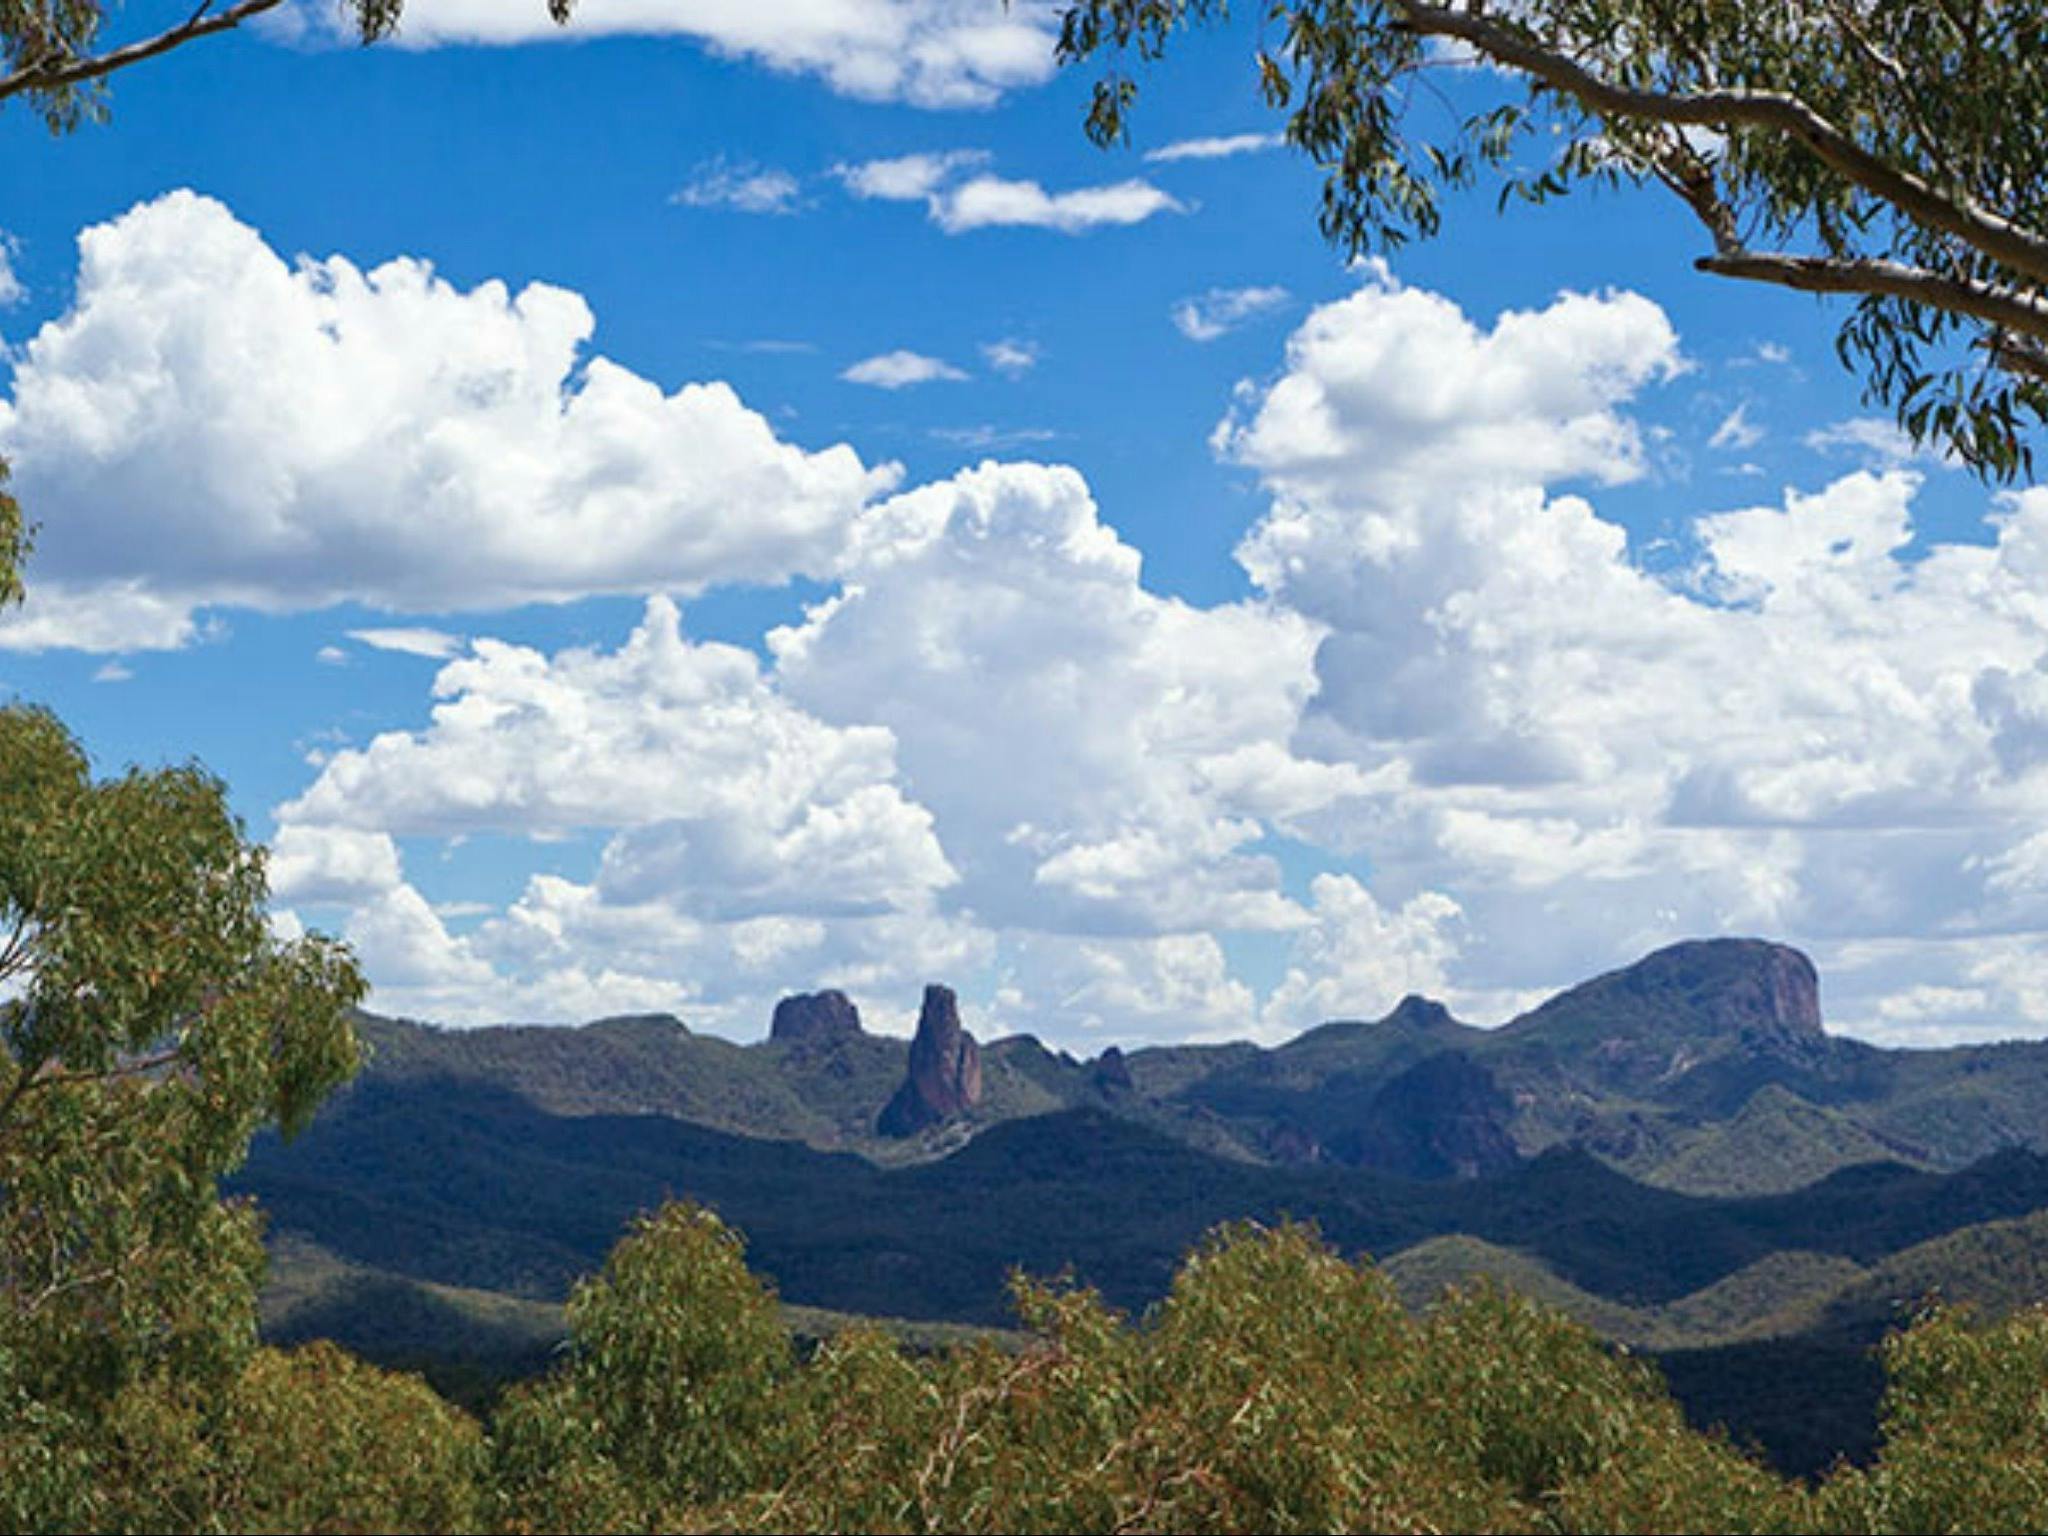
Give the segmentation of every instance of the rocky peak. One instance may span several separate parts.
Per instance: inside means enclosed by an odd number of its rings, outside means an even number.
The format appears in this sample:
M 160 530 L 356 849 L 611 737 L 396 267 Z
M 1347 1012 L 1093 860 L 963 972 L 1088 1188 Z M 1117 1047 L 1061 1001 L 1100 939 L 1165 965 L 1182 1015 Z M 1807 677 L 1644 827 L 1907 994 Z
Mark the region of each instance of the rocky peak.
M 1824 1041 L 1815 968 L 1805 955 L 1789 947 L 1757 939 L 1717 939 L 1680 942 L 1564 992 L 1508 1026 L 1510 1032 L 1599 1038 L 1613 1052 L 1653 1047 L 1669 1058 L 1675 1049 L 1710 1049 L 1717 1041 L 1767 1046 L 1808 1045 Z M 1682 1068 L 1673 1058 L 1656 1069 L 1664 1076 L 1675 1076 Z
M 842 991 L 826 990 L 815 993 L 788 996 L 779 1001 L 772 1016 L 770 1038 L 774 1042 L 795 1043 L 825 1042 L 861 1036 L 862 1031 L 857 1008 Z
M 907 1076 L 878 1118 L 877 1131 L 887 1137 L 905 1137 L 962 1114 L 979 1102 L 982 1094 L 982 1074 L 979 1047 L 960 1022 L 956 994 L 948 987 L 933 984 L 925 988 L 918 1026 L 910 1048 Z
M 1655 952 L 1625 971 L 1647 995 L 1682 997 L 1709 1022 L 1726 1030 L 1782 1038 L 1823 1035 L 1816 970 L 1809 958 L 1791 947 L 1754 939 L 1719 939 L 1683 942 Z
M 1110 1093 L 1128 1094 L 1135 1091 L 1135 1085 L 1126 1058 L 1119 1047 L 1112 1045 L 1102 1052 L 1091 1066 L 1091 1080 L 1099 1090 Z
M 1381 1022 L 1401 1029 L 1422 1030 L 1440 1027 L 1455 1022 L 1445 1005 L 1435 1000 L 1411 993 L 1405 996 Z

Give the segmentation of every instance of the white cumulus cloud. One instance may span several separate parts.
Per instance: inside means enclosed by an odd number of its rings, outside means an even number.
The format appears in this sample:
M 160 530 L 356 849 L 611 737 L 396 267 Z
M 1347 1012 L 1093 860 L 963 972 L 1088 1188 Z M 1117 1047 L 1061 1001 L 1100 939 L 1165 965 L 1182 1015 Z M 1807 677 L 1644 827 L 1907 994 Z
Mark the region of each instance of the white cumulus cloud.
M 950 235 L 996 227 L 1035 227 L 1074 235 L 1098 228 L 1133 225 L 1164 212 L 1186 212 L 1186 205 L 1148 182 L 1135 178 L 1114 184 L 1048 192 L 1038 182 L 982 175 L 945 190 L 935 200 L 933 220 Z
M 694 591 L 720 581 L 778 581 L 798 571 L 828 572 L 851 516 L 897 478 L 894 468 L 869 469 L 844 445 L 812 453 L 783 441 L 722 382 L 665 389 L 585 349 L 594 317 L 577 294 L 535 282 L 514 295 L 496 281 L 459 291 L 418 260 L 401 258 L 364 272 L 342 256 L 288 262 L 215 200 L 177 191 L 84 232 L 74 304 L 20 348 L 10 401 L 0 403 L 0 447 L 44 525 L 30 605 L 0 626 L 0 645 L 136 648 L 182 644 L 196 633 L 195 612 L 219 604 L 289 612 L 353 600 L 397 612 L 479 609 L 607 592 Z
M 991 158 L 986 151 L 963 149 L 939 152 L 924 152 L 838 165 L 833 170 L 850 192 L 862 200 L 915 201 L 930 197 L 945 183 L 967 169 L 984 164 Z
M 846 381 L 887 390 L 895 390 L 923 383 L 963 381 L 968 377 L 966 373 L 941 359 L 906 349 L 897 349 L 860 360 L 842 371 L 840 377 Z
M 508 45 L 609 36 L 678 37 L 698 42 L 713 52 L 780 72 L 815 76 L 839 93 L 864 100 L 899 101 L 926 108 L 984 107 L 1011 91 L 1041 83 L 1054 73 L 1053 39 L 1058 11 L 1040 0 L 1019 0 L 1007 6 L 973 0 L 766 0 L 737 6 L 720 0 L 579 0 L 569 26 L 557 27 L 541 3 L 506 3 L 502 0 L 410 0 L 395 39 L 396 46 Z M 349 23 L 344 13 L 320 0 L 300 0 L 272 29 L 290 35 L 345 40 Z
M 2028 490 L 1993 508 L 1991 542 L 1914 547 L 1914 474 L 1866 472 L 1697 519 L 1698 567 L 1661 581 L 1632 561 L 1625 532 L 1560 483 L 1614 484 L 1644 473 L 1643 439 L 1626 406 L 1681 368 L 1675 335 L 1657 307 L 1632 294 L 1576 295 L 1478 327 L 1445 299 L 1396 287 L 1383 277 L 1311 315 L 1292 340 L 1282 376 L 1245 397 L 1217 431 L 1218 448 L 1263 477 L 1273 503 L 1240 548 L 1246 568 L 1269 597 L 1326 627 L 1295 752 L 1361 773 L 1369 789 L 1307 819 L 1306 836 L 1369 861 L 1380 913 L 1438 893 L 1462 910 L 1456 956 L 1441 967 L 1455 994 L 1508 997 L 1563 983 L 1686 934 L 1759 932 L 1811 947 L 1828 980 L 1830 1017 L 1867 1033 L 1927 1038 L 1935 999 L 1968 1011 L 1942 1028 L 2048 1032 L 2048 994 L 2022 985 L 2018 955 L 2048 960 L 2048 893 L 2029 843 L 2048 804 L 2047 494 Z M 1314 996 L 1314 978 L 1269 1002 Z
M 835 172 L 854 195 L 864 199 L 924 202 L 930 220 L 947 233 L 957 235 L 981 229 L 1011 227 L 1040 228 L 1068 234 L 1140 223 L 1158 214 L 1187 212 L 1187 205 L 1151 183 L 1135 178 L 1112 184 L 1051 191 L 1035 180 L 1008 178 L 985 172 L 967 174 L 989 161 L 981 150 L 919 154 L 840 165 Z
M 1071 468 L 1015 463 L 985 465 L 881 503 L 866 516 L 849 558 L 846 589 L 770 639 L 782 691 L 806 709 L 833 723 L 877 722 L 892 731 L 908 791 L 932 810 L 963 881 L 958 899 L 988 925 L 1083 933 L 1162 934 L 1216 928 L 1288 929 L 1302 921 L 1270 858 L 1254 850 L 1268 820 L 1279 824 L 1348 792 L 1354 777 L 1345 768 L 1306 764 L 1295 777 L 1244 772 L 1248 757 L 1280 757 L 1311 684 L 1312 626 L 1260 603 L 1201 608 L 1145 590 L 1137 553 L 1100 520 L 1085 483 Z
M 687 639 L 676 606 L 658 597 L 620 648 L 542 653 L 484 638 L 438 674 L 432 723 L 418 731 L 394 731 L 328 757 L 307 792 L 281 807 L 272 876 L 281 901 L 344 905 L 344 932 L 360 946 L 386 1005 L 433 1009 L 462 1020 L 513 1016 L 573 1018 L 581 1006 L 674 1006 L 737 1011 L 740 1026 L 797 964 L 912 983 L 881 961 L 973 952 L 972 933 L 935 912 L 936 897 L 957 880 L 927 811 L 903 794 L 887 729 L 827 725 L 778 696 L 749 652 Z M 595 872 L 586 882 L 535 873 L 517 899 L 465 936 L 453 935 L 402 872 L 394 838 L 457 839 L 480 832 L 538 840 L 591 834 L 603 840 Z

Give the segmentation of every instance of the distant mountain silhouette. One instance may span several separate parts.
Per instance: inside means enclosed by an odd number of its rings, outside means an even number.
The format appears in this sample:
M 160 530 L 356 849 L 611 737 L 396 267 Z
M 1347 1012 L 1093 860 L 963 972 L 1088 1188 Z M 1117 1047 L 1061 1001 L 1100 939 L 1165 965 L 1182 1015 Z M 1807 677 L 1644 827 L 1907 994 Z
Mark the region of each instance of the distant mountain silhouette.
M 946 987 L 929 988 L 914 1042 L 868 1034 L 843 993 L 786 998 L 764 1043 L 746 1046 L 694 1033 L 668 1016 L 615 1019 L 575 1028 L 450 1030 L 364 1017 L 376 1053 L 365 1084 L 431 1076 L 500 1087 L 553 1114 L 655 1113 L 717 1130 L 860 1153 L 885 1164 L 942 1156 L 1002 1122 L 1084 1106 L 1105 1109 L 1203 1150 L 1249 1163 L 1354 1165 L 1417 1178 L 1479 1177 L 1558 1145 L 1575 1145 L 1639 1179 L 1700 1194 L 1784 1191 L 1873 1156 L 1931 1169 L 1955 1169 L 2010 1144 L 2048 1149 L 2048 1043 L 2019 1043 L 1928 1051 L 1886 1050 L 1824 1032 L 1815 969 L 1799 951 L 1759 939 L 1681 942 L 1568 990 L 1496 1030 L 1460 1023 L 1439 1003 L 1410 995 L 1379 1021 L 1326 1023 L 1273 1050 L 1251 1045 L 1143 1048 L 1083 1062 L 1022 1035 L 977 1045 Z

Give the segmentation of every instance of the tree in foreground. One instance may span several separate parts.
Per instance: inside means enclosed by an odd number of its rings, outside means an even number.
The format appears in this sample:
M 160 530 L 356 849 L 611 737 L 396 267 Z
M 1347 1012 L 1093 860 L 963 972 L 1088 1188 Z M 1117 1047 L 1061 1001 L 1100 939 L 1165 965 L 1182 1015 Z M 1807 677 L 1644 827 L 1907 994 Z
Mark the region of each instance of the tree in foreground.
M 1956 1532 L 2048 1529 L 2048 1307 L 2037 1306 L 1988 1323 L 1960 1309 L 1929 1313 L 1882 1348 L 1888 1383 L 1882 1413 L 1883 1442 L 1879 1460 L 1871 1469 L 1840 1472 L 1820 1492 L 1821 1517 L 1830 1529 Z
M 0 706 L 0 1524 L 29 1527 L 97 1523 L 107 1416 L 132 1389 L 165 1382 L 200 1399 L 238 1378 L 255 1348 L 255 1290 L 263 1259 L 254 1210 L 221 1201 L 217 1180 L 238 1164 L 259 1126 L 298 1127 L 359 1062 L 350 1014 L 364 987 L 348 951 L 316 936 L 282 943 L 268 929 L 263 851 L 247 841 L 218 780 L 190 766 L 95 780 L 82 748 L 48 711 Z M 18 509 L 0 493 L 0 600 L 18 595 L 23 533 Z
M 772 1292 L 746 1272 L 738 1238 L 704 1210 L 675 1206 L 642 1224 L 574 1301 L 568 1358 L 550 1378 L 514 1394 L 493 1429 L 501 1514 L 514 1529 L 1287 1532 L 1333 1530 L 1784 1529 L 1805 1517 L 1805 1494 L 1686 1424 L 1652 1372 L 1603 1346 L 1581 1327 L 1495 1289 L 1455 1294 L 1422 1319 L 1408 1315 L 1376 1269 L 1342 1260 L 1305 1228 L 1226 1227 L 1190 1255 L 1158 1309 L 1133 1325 L 1084 1289 L 1017 1280 L 1014 1294 L 1030 1340 L 913 1358 L 871 1327 L 840 1334 L 799 1366 L 776 1317 Z
M 104 1418 L 95 1457 L 94 1525 L 119 1531 L 314 1532 L 457 1531 L 484 1528 L 483 1437 L 479 1424 L 441 1399 L 421 1378 L 381 1371 L 322 1341 L 294 1351 L 259 1350 L 230 1378 L 202 1392 L 190 1381 L 164 1375 L 125 1390 Z
M 2048 2 L 2017 0 L 1274 0 L 1266 14 L 1275 34 L 1256 62 L 1267 101 L 1288 112 L 1286 138 L 1326 169 L 1320 219 L 1324 234 L 1351 252 L 1388 249 L 1438 230 L 1442 194 L 1491 173 L 1507 197 L 1551 198 L 1585 182 L 1660 186 L 1698 222 L 1706 248 L 1699 271 L 1854 300 L 1837 342 L 1842 359 L 1914 438 L 1954 452 L 1984 475 L 2007 480 L 2031 470 L 2027 435 L 2048 421 Z M 1099 143 L 1122 136 L 1137 89 L 1125 62 L 1159 57 L 1180 27 L 1220 19 L 1226 0 L 1082 0 L 1065 11 L 1059 52 L 1067 62 L 1108 59 L 1087 123 Z M 1478 62 L 1510 85 L 1465 116 L 1451 112 L 1431 76 Z
M 1373 1265 L 1342 1260 L 1305 1227 L 1238 1224 L 1217 1230 L 1184 1261 L 1166 1298 L 1139 1321 L 1122 1318 L 1086 1288 L 1016 1279 L 1013 1290 L 1026 1337 L 913 1356 L 872 1326 L 853 1327 L 799 1362 L 777 1320 L 773 1291 L 746 1271 L 740 1238 L 704 1209 L 676 1205 L 639 1224 L 573 1302 L 571 1343 L 558 1370 L 510 1397 L 492 1434 L 497 1515 L 510 1530 L 1282 1532 L 1337 1530 L 1559 1532 L 1952 1531 L 2048 1527 L 2048 1309 L 2036 1308 L 1985 1328 L 1958 1313 L 1933 1313 L 1888 1343 L 1884 1452 L 1872 1468 L 1841 1467 L 1815 1488 L 1781 1478 L 1719 1437 L 1692 1430 L 1654 1371 L 1556 1312 L 1489 1284 L 1451 1291 L 1423 1315 L 1408 1314 Z

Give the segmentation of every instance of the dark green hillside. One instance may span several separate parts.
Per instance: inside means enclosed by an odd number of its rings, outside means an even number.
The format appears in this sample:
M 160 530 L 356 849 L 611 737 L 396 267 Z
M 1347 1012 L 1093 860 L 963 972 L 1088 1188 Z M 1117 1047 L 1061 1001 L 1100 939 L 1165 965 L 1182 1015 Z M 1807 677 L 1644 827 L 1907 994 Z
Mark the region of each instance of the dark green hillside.
M 1857 1337 L 1868 1337 L 1901 1323 L 1930 1302 L 1967 1306 L 1989 1317 L 2001 1317 L 2048 1297 L 2048 1210 L 2014 1219 L 1991 1221 L 1962 1228 L 1891 1255 L 1857 1283 L 1840 1291 L 1816 1320 L 1821 1328 Z
M 1781 1084 L 1771 1083 L 1758 1090 L 1730 1120 L 1705 1128 L 1647 1171 L 1648 1182 L 1695 1193 L 1736 1195 L 1782 1193 L 1802 1187 L 1843 1168 L 1876 1161 L 1920 1161 L 1911 1154 L 1917 1151 L 1881 1137 L 1842 1111 L 1812 1104 Z
M 1652 1357 L 1694 1426 L 1725 1431 L 1738 1445 L 1759 1449 L 1780 1472 L 1803 1477 L 1821 1476 L 1839 1461 L 1867 1462 L 1877 1450 L 1884 1372 L 1871 1343 L 1824 1335 L 1775 1338 L 1660 1353 Z
M 2029 1041 L 1925 1051 L 1884 1052 L 1893 1075 L 1893 1093 L 1859 1110 L 1859 1116 L 1879 1134 L 1924 1149 L 1937 1166 L 1958 1166 L 2009 1145 L 2048 1146 L 2048 1042 Z
M 358 1026 L 373 1055 L 369 1082 L 461 1081 L 493 1084 L 551 1115 L 658 1114 L 740 1134 L 824 1141 L 839 1135 L 831 1117 L 805 1103 L 770 1052 L 695 1033 L 671 1015 L 650 1015 L 599 1021 L 571 1031 L 541 1026 L 507 1026 L 467 1030 L 443 1030 L 363 1015 Z
M 367 1082 L 342 1096 L 297 1144 L 260 1143 L 239 1182 L 289 1227 L 354 1261 L 439 1282 L 550 1297 L 603 1256 L 629 1217 L 670 1197 L 697 1197 L 752 1234 L 755 1258 L 790 1300 L 860 1312 L 1000 1322 L 1002 1278 L 1014 1264 L 1047 1273 L 1070 1266 L 1121 1305 L 1141 1306 L 1156 1297 L 1178 1256 L 1215 1222 L 1243 1216 L 1311 1218 L 1345 1251 L 1389 1255 L 1431 1236 L 1459 1231 L 1535 1253 L 1572 1284 L 1631 1305 L 1664 1305 L 1786 1248 L 1833 1254 L 1864 1264 L 1963 1226 L 2048 1208 L 2048 1161 L 2014 1151 L 1952 1177 L 1883 1164 L 1854 1169 L 1792 1194 L 1731 1200 L 1700 1199 L 1635 1183 L 1581 1152 L 1555 1151 L 1494 1179 L 1423 1182 L 1338 1167 L 1275 1168 L 1215 1157 L 1104 1109 L 1077 1110 L 1013 1121 L 986 1131 L 950 1158 L 893 1170 L 793 1143 L 740 1137 L 656 1115 L 556 1117 L 509 1093 L 446 1080 Z
M 1878 1164 L 1787 1195 L 1715 1201 L 1637 1185 L 1580 1152 L 1550 1153 L 1501 1178 L 1452 1182 L 1406 1181 L 1349 1169 L 1272 1169 L 1207 1156 L 1104 1111 L 1076 1111 L 998 1126 L 946 1160 L 892 1170 L 786 1143 L 758 1143 L 650 1117 L 547 1117 L 513 1100 L 442 1086 L 431 1132 L 403 1139 L 397 1128 L 427 1107 L 390 1092 L 351 1094 L 297 1145 L 259 1147 L 245 1180 L 282 1229 L 318 1244 L 352 1269 L 347 1282 L 300 1308 L 281 1336 L 336 1335 L 387 1363 L 428 1367 L 466 1393 L 524 1367 L 520 1328 L 535 1312 L 507 1297 L 498 1316 L 477 1310 L 476 1288 L 551 1298 L 600 1259 L 630 1216 L 673 1195 L 703 1199 L 751 1232 L 750 1259 L 790 1303 L 844 1312 L 995 1325 L 1010 1323 L 1003 1287 L 1013 1265 L 1043 1275 L 1068 1269 L 1129 1311 L 1159 1299 L 1186 1247 L 1227 1217 L 1311 1218 L 1341 1250 L 1391 1256 L 1390 1272 L 1412 1304 L 1450 1283 L 1490 1274 L 1576 1315 L 1610 1337 L 1668 1354 L 1675 1389 L 1697 1423 L 1725 1422 L 1795 1469 L 1869 1442 L 1877 1376 L 1867 1355 L 1904 1293 L 2039 1295 L 2048 1227 L 2048 1161 L 2012 1152 L 1950 1177 Z M 446 1337 L 473 1351 L 473 1378 L 447 1359 Z
M 1236 1128 L 1265 1158 L 1282 1162 L 1329 1161 L 1424 1177 L 1447 1177 L 1457 1173 L 1464 1139 L 1417 1119 L 1413 1110 L 1433 1103 L 1430 1090 L 1401 1092 L 1401 1081 L 1429 1062 L 1450 1056 L 1465 1061 L 1460 1049 L 1485 1036 L 1483 1031 L 1456 1022 L 1442 1007 L 1411 995 L 1378 1023 L 1339 1022 L 1323 1025 L 1274 1050 L 1244 1055 L 1189 1083 L 1177 1097 Z M 1496 1168 L 1495 1139 L 1481 1130 L 1477 1140 L 1486 1148 L 1476 1159 Z M 1503 1131 L 1511 1110 L 1504 1102 L 1496 1112 Z M 1481 1099 L 1492 1086 L 1489 1080 L 1475 1091 Z

